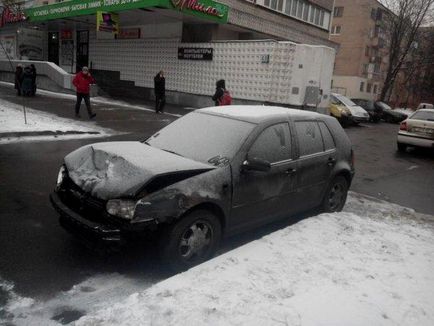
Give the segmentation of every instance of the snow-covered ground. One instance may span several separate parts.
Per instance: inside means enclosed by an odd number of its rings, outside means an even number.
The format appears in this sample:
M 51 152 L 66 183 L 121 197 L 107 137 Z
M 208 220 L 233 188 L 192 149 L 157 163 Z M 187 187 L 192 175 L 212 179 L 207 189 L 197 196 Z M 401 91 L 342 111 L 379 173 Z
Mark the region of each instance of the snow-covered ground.
M 0 133 L 44 132 L 42 131 L 57 132 L 81 132 L 78 134 L 74 134 L 50 136 L 11 137 L 0 137 L 0 144 L 27 140 L 42 140 L 90 137 L 102 137 L 115 134 L 114 130 L 107 129 L 97 126 L 95 122 L 91 121 L 83 121 L 63 118 L 56 115 L 28 108 L 26 108 L 26 114 L 27 122 L 25 124 L 23 107 L 0 98 Z
M 434 325 L 434 217 L 419 215 L 412 210 L 357 194 L 351 192 L 344 212 L 336 214 L 324 214 L 309 218 L 233 250 L 186 272 L 152 285 L 153 281 L 131 279 L 115 274 L 96 276 L 46 302 L 39 302 L 16 295 L 9 284 L 10 298 L 4 310 L 8 320 L 16 325 L 49 325 L 55 322 L 49 319 L 59 313 L 64 306 L 86 313 L 75 325 L 290 325 Z

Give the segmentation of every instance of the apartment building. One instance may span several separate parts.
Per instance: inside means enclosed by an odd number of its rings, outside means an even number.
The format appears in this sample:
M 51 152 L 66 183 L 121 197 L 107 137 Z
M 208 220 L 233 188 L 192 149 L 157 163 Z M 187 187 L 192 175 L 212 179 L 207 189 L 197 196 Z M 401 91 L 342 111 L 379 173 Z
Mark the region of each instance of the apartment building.
M 381 91 L 388 65 L 387 35 L 385 32 L 385 24 L 388 14 L 388 10 L 376 0 L 335 0 L 330 36 L 330 40 L 340 45 L 336 58 L 332 87 L 334 91 L 352 98 L 377 99 Z

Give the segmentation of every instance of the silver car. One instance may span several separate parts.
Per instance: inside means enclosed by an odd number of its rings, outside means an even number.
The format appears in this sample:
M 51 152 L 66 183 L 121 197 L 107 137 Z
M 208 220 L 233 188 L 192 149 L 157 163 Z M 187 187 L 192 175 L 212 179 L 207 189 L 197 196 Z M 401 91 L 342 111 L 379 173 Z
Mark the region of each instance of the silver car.
M 401 122 L 400 129 L 398 133 L 397 141 L 398 151 L 405 151 L 408 146 L 422 147 L 429 148 L 434 148 L 434 109 L 420 109 L 414 113 L 407 119 L 405 121 Z

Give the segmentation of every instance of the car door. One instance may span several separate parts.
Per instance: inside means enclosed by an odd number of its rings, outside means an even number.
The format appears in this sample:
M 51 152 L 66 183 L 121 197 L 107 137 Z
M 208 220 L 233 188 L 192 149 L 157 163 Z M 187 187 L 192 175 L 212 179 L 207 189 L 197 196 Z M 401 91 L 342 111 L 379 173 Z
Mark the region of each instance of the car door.
M 288 122 L 283 122 L 272 125 L 264 129 L 253 142 L 247 153 L 246 160 L 253 157 L 262 159 L 271 163 L 271 169 L 267 172 L 251 171 L 243 171 L 241 166 L 233 170 L 234 176 L 232 218 L 234 230 L 264 223 L 280 217 L 285 214 L 285 207 L 290 206 L 287 202 L 291 197 L 290 195 L 294 188 L 296 164 L 292 159 L 293 152 L 291 136 Z
M 302 211 L 314 208 L 321 203 L 323 194 L 329 182 L 337 158 L 335 144 L 333 137 L 325 123 L 320 121 L 295 121 L 294 125 L 298 141 L 299 158 L 297 160 L 298 165 L 295 195 L 295 202 L 297 206 L 297 211 Z

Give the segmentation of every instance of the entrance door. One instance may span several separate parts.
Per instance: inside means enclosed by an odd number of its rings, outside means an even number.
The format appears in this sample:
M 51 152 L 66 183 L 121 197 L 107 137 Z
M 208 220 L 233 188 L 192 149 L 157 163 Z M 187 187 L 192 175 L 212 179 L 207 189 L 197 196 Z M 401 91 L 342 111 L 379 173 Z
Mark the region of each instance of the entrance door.
M 59 65 L 59 33 L 57 32 L 49 32 L 48 35 L 48 61 L 51 62 L 56 63 L 54 64 Z
M 76 62 L 77 62 L 76 66 L 76 70 L 79 71 L 85 66 L 88 66 L 89 56 L 89 31 L 77 31 L 77 45 Z

